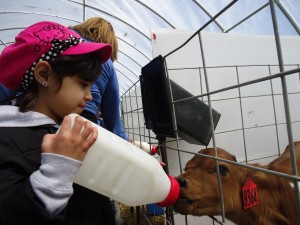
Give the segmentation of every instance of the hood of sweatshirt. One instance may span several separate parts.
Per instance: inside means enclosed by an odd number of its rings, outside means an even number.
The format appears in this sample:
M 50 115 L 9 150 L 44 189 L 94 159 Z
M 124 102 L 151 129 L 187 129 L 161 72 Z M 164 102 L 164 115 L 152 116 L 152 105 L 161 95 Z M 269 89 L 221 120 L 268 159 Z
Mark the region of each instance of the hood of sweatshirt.
M 19 107 L 8 105 L 1 105 L 0 108 L 0 127 L 31 127 L 45 125 L 53 125 L 53 126 L 58 128 L 58 125 L 55 123 L 56 122 L 45 115 L 41 113 L 35 112 L 34 111 L 22 112 L 19 111 Z

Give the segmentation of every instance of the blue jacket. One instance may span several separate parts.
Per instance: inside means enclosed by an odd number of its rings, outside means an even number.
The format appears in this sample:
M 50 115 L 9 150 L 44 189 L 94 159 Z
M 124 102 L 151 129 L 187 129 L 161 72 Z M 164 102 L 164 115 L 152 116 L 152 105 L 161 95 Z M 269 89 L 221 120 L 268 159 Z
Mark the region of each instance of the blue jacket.
M 0 104 L 3 104 L 8 97 L 14 92 L 10 90 L 4 86 L 5 85 L 0 84 Z
M 125 132 L 121 118 L 120 113 L 120 107 L 119 86 L 116 72 L 113 64 L 110 58 L 109 60 L 102 65 L 102 71 L 100 76 L 92 86 L 91 88 L 91 92 L 93 100 L 87 103 L 85 110 L 91 112 L 98 117 L 98 110 L 100 107 L 105 127 L 106 129 L 119 136 L 126 140 L 129 140 Z M 99 118 L 98 124 L 103 126 Z

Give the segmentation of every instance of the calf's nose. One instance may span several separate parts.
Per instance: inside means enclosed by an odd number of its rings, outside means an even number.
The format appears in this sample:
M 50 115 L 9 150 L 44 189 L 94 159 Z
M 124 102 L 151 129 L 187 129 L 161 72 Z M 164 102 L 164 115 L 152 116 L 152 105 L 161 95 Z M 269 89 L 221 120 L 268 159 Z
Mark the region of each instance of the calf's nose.
M 187 183 L 185 179 L 183 178 L 176 178 L 181 188 L 185 188 L 187 185 Z

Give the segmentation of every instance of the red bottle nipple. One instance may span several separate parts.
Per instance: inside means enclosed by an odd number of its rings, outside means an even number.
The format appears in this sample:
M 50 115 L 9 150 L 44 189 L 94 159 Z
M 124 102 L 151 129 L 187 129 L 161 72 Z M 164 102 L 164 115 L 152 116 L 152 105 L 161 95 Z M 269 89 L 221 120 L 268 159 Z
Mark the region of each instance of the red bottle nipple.
M 156 204 L 163 207 L 172 205 L 176 202 L 179 197 L 180 190 L 180 186 L 178 182 L 175 178 L 170 175 L 167 176 L 169 177 L 171 184 L 170 191 L 167 197 L 161 202 L 160 202 Z

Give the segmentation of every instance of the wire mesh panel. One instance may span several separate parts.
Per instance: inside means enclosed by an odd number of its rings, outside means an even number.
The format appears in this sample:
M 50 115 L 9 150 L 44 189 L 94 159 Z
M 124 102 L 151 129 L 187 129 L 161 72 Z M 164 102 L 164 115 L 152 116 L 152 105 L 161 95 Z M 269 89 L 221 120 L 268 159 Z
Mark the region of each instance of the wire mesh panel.
M 284 114 L 283 94 L 280 90 L 281 77 L 286 73 L 286 80 L 288 84 L 288 94 L 290 102 L 291 122 L 295 140 L 299 140 L 299 132 L 300 126 L 298 101 L 299 102 L 300 95 L 299 65 L 288 65 L 289 70 L 283 74 L 278 72 L 275 65 L 255 66 L 239 66 L 225 67 L 226 70 L 232 70 L 239 81 L 244 80 L 244 82 L 226 87 L 226 90 L 215 91 L 215 95 L 224 93 L 220 99 L 212 100 L 211 104 L 222 113 L 220 123 L 215 132 L 216 145 L 226 149 L 229 142 L 231 148 L 227 148 L 234 154 L 241 165 L 257 162 L 264 164 L 268 163 L 282 153 L 288 140 L 286 124 Z M 145 128 L 140 90 L 140 86 L 135 86 L 136 90 L 132 91 L 130 96 L 124 96 L 122 104 L 128 111 L 123 113 L 125 122 L 129 136 L 133 139 L 138 139 L 155 144 L 159 144 L 156 136 L 152 131 Z M 165 142 L 161 143 L 166 149 L 168 171 L 175 175 L 180 174 L 185 163 L 200 149 L 205 147 L 191 144 L 181 139 L 171 138 L 167 138 Z M 171 209 L 164 209 L 172 211 L 178 221 L 168 221 L 169 224 L 177 223 L 178 224 L 189 223 L 193 224 L 194 217 L 183 218 Z M 252 80 L 243 78 L 249 75 L 257 66 L 259 71 L 266 72 L 265 76 L 261 75 Z M 229 91 L 236 91 L 235 97 L 225 97 Z M 208 72 L 221 69 L 219 68 L 207 68 Z M 214 220 L 222 221 L 222 218 L 215 217 Z M 205 221 L 213 221 L 209 216 Z M 162 160 L 161 156 L 157 155 L 158 160 Z M 200 72 L 203 72 L 203 68 L 198 68 Z M 228 112 L 224 111 L 223 108 L 228 108 Z M 258 89 L 257 85 L 264 85 Z M 136 100 L 134 105 L 132 99 Z M 148 217 L 147 212 L 143 214 Z M 230 220 L 225 223 L 230 224 Z M 205 98 L 204 94 L 201 98 Z
M 300 202 L 299 191 L 300 178 L 297 171 L 295 147 L 291 144 L 295 141 L 300 141 L 300 109 L 299 105 L 300 95 L 300 75 L 299 58 L 300 46 L 299 37 L 279 37 L 276 28 L 276 19 L 271 2 L 270 6 L 274 23 L 274 37 L 248 37 L 236 35 L 203 33 L 200 28 L 196 33 L 177 31 L 152 30 L 156 37 L 153 41 L 153 56 L 161 55 L 165 61 L 165 87 L 168 91 L 169 107 L 171 107 L 172 121 L 172 127 L 175 134 L 164 137 L 153 130 L 146 128 L 142 100 L 142 95 L 139 83 L 135 84 L 122 98 L 122 107 L 125 125 L 129 135 L 133 139 L 139 139 L 160 145 L 160 155 L 153 156 L 166 163 L 165 170 L 173 176 L 177 176 L 183 173 L 186 163 L 195 156 L 209 157 L 197 152 L 201 149 L 212 148 L 215 152 L 212 158 L 216 159 L 216 165 L 224 163 L 232 164 L 241 170 L 245 168 L 249 170 L 262 172 L 267 177 L 275 176 L 289 179 L 294 188 L 294 198 L 289 203 L 295 201 L 294 205 L 299 223 Z M 194 99 L 198 99 L 207 105 L 210 110 L 210 115 L 207 119 L 213 128 L 211 138 L 207 146 L 192 143 L 180 134 L 179 119 L 176 115 L 177 106 L 183 102 L 189 103 Z M 216 214 L 200 213 L 194 216 L 178 214 L 172 207 L 164 208 L 165 224 L 235 224 L 229 215 L 227 199 L 231 193 L 222 181 L 223 171 L 216 170 L 217 181 L 214 188 L 221 196 L 217 204 L 212 202 L 211 208 L 217 208 Z M 289 163 L 292 169 L 288 172 L 277 172 L 266 166 L 273 160 L 282 155 L 287 145 L 290 145 Z M 172 81 L 176 82 L 181 87 L 191 93 L 189 97 L 174 99 Z M 237 160 L 233 162 L 224 160 L 218 156 L 218 146 L 226 150 Z M 180 47 L 173 46 L 173 51 L 169 52 L 172 45 L 172 37 L 176 37 L 175 46 L 180 38 L 184 41 L 189 36 L 188 40 Z M 220 112 L 221 116 L 217 124 L 213 114 L 214 110 Z M 190 120 L 202 113 L 199 111 L 190 116 Z M 192 131 L 201 131 L 202 127 L 191 127 Z M 159 113 L 160 108 L 152 109 Z M 243 190 L 235 195 L 240 196 Z

